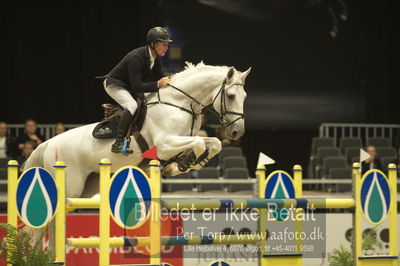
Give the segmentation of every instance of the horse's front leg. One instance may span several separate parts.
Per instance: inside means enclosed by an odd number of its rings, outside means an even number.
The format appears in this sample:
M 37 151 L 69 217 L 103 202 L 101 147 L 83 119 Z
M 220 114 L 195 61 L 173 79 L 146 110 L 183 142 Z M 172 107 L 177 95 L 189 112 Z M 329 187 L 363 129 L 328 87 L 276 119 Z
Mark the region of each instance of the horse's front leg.
M 203 159 L 198 161 L 191 169 L 198 170 L 202 168 L 207 162 L 220 152 L 222 147 L 221 141 L 217 138 L 213 137 L 206 137 L 202 138 L 204 139 L 206 146 L 206 150 L 208 153 Z
M 194 161 L 206 151 L 206 143 L 203 137 L 195 136 L 169 136 L 159 140 L 155 143 L 157 147 L 157 153 L 158 157 L 162 160 L 167 160 L 181 153 L 188 151 L 193 151 L 195 156 Z M 164 169 L 163 174 L 170 176 L 174 176 L 190 170 L 190 167 L 184 171 L 179 171 L 177 163 L 171 163 Z

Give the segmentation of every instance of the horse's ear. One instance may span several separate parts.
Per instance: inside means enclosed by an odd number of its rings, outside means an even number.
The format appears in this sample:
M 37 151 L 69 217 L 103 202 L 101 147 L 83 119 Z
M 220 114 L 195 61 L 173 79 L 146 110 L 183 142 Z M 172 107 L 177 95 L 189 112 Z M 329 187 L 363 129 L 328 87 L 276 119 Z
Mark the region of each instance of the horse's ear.
M 233 77 L 235 69 L 234 71 L 234 67 L 230 67 L 228 72 L 227 75 L 227 79 L 228 81 Z
M 241 75 L 241 79 L 244 80 L 245 80 L 246 76 L 247 77 L 251 70 L 251 66 L 249 69 L 244 72 L 239 75 Z

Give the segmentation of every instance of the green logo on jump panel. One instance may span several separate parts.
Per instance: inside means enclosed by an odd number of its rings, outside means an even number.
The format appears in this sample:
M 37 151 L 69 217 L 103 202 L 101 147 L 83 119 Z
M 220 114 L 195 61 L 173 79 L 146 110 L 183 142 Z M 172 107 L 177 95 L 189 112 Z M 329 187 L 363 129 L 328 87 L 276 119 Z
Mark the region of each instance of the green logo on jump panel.
M 295 192 L 294 185 L 292 179 L 289 174 L 283 171 L 277 170 L 279 171 L 275 171 L 269 175 L 266 182 L 265 195 L 265 199 L 284 199 L 295 198 Z M 285 222 L 289 215 L 289 210 L 285 208 L 281 209 L 271 210 L 270 213 L 277 222 Z
M 44 168 L 31 168 L 24 172 L 20 178 L 17 187 L 17 206 L 19 215 L 23 222 L 30 227 L 37 228 L 45 226 L 53 217 L 56 211 L 57 203 L 57 191 L 56 186 L 52 177 Z
M 361 187 L 361 203 L 363 212 L 365 217 L 369 223 L 374 224 L 378 224 L 384 221 L 387 216 L 390 205 L 390 191 L 388 182 L 386 176 L 379 170 L 374 169 L 365 173 Z
M 133 229 L 141 226 L 145 222 L 149 215 L 151 202 L 151 192 L 147 176 L 145 174 L 141 169 L 134 167 L 125 167 L 116 172 L 113 177 L 111 183 L 109 195 L 111 213 L 114 220 L 120 227 Z

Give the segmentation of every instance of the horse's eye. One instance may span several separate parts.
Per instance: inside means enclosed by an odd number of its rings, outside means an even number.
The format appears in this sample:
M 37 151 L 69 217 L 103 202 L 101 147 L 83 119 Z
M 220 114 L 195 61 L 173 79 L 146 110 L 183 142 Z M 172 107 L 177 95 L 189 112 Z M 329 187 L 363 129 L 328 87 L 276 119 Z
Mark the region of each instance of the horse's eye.
M 229 95 L 227 95 L 228 99 L 230 100 L 234 100 L 235 99 L 235 95 L 233 94 Z

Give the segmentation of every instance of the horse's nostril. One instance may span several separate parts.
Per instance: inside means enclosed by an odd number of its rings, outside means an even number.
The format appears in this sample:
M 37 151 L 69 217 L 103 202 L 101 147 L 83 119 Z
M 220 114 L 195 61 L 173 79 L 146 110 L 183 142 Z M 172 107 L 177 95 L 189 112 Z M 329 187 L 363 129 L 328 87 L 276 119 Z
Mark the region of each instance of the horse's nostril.
M 232 138 L 236 138 L 238 134 L 238 132 L 237 131 L 233 131 L 231 135 Z

